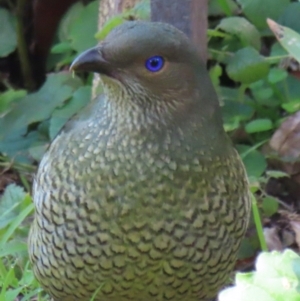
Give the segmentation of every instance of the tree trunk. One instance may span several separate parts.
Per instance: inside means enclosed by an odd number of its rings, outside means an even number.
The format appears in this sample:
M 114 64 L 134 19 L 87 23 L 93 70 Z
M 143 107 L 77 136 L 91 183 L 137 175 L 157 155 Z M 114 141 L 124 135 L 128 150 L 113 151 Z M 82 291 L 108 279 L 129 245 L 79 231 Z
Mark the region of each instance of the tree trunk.
M 100 30 L 106 22 L 108 19 L 117 14 L 121 14 L 124 10 L 129 9 L 135 6 L 135 4 L 139 2 L 141 0 L 101 0 L 99 5 L 98 24 L 98 30 Z M 97 92 L 98 88 L 101 84 L 100 76 L 99 75 L 95 73 L 93 81 L 92 94 L 93 99 L 98 93 Z
M 198 49 L 201 57 L 203 61 L 207 61 L 207 26 L 208 0 L 151 0 L 151 20 L 163 22 L 171 24 L 184 32 L 191 39 Z
M 207 31 L 207 22 L 208 0 L 151 0 L 151 20 L 163 22 L 171 24 L 187 34 L 196 46 L 203 61 L 207 61 L 207 39 L 206 35 Z M 98 29 L 100 30 L 108 19 L 114 15 L 120 13 L 126 9 L 129 9 L 135 6 L 140 0 L 100 0 L 99 10 Z M 94 97 L 98 94 L 97 90 L 101 83 L 99 75 L 95 73 L 93 83 L 92 96 Z

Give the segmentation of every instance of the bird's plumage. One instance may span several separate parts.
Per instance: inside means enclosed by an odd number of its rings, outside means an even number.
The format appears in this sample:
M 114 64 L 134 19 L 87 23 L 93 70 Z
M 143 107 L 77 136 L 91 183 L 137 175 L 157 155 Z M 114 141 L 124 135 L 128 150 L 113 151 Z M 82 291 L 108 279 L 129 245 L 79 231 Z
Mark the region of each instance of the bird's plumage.
M 35 220 L 29 238 L 29 251 L 35 275 L 45 289 L 58 301 L 88 301 L 96 291 L 95 301 L 152 301 L 173 300 L 200 301 L 212 298 L 226 281 L 234 265 L 238 248 L 248 223 L 250 202 L 247 179 L 240 159 L 223 130 L 220 110 L 217 98 L 204 65 L 199 58 L 196 51 L 184 34 L 168 24 L 141 22 L 127 22 L 112 31 L 99 46 L 81 55 L 73 64 L 73 69 L 101 72 L 104 94 L 93 100 L 83 112 L 70 121 L 54 141 L 41 161 L 34 185 Z M 154 54 L 165 58 L 165 65 L 161 71 L 152 73 L 145 68 L 145 61 Z

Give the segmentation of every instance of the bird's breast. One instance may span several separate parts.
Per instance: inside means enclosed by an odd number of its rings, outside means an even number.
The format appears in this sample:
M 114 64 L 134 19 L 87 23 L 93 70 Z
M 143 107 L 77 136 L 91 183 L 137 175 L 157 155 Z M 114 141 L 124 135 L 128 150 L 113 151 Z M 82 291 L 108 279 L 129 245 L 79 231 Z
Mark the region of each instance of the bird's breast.
M 195 137 L 192 143 L 182 131 L 139 135 L 111 133 L 116 129 L 108 129 L 93 135 L 89 133 L 58 137 L 41 162 L 34 187 L 34 200 L 36 208 L 35 223 L 30 237 L 31 255 L 37 277 L 48 291 L 59 300 L 88 300 L 99 287 L 99 300 L 161 300 L 181 300 L 183 296 L 191 301 L 214 295 L 216 289 L 226 278 L 247 223 L 247 189 L 243 169 L 234 152 L 228 156 L 211 158 Z

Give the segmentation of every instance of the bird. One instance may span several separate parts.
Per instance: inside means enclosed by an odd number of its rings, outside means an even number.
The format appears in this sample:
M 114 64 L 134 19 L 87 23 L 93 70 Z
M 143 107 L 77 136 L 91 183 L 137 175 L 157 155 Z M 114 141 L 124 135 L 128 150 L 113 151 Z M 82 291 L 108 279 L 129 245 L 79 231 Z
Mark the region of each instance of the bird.
M 34 220 L 30 230 L 28 248 L 34 274 L 46 292 L 56 301 L 154 301 L 171 300 L 202 301 L 211 300 L 226 283 L 234 267 L 239 247 L 248 225 L 250 210 L 250 198 L 248 181 L 244 166 L 230 139 L 224 130 L 220 105 L 205 65 L 199 56 L 197 49 L 185 34 L 168 23 L 137 21 L 127 21 L 115 28 L 96 46 L 80 54 L 73 62 L 70 69 L 77 72 L 92 72 L 100 74 L 104 93 L 95 98 L 80 112 L 69 120 L 51 144 L 41 161 L 33 184 Z

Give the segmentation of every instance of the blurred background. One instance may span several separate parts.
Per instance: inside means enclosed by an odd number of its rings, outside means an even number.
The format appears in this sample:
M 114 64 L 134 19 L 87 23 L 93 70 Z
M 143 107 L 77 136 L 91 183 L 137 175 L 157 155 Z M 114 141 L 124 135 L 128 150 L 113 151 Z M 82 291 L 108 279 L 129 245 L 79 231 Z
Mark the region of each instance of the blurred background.
M 68 71 L 70 63 L 81 52 L 97 44 L 116 26 L 127 20 L 147 20 L 168 22 L 184 31 L 198 47 L 200 55 L 207 63 L 207 68 L 218 95 L 222 109 L 225 129 L 235 145 L 245 164 L 254 198 L 253 218 L 241 248 L 236 270 L 252 271 L 258 254 L 261 250 L 282 251 L 288 248 L 298 252 L 300 247 L 300 81 L 300 21 L 300 2 L 289 0 L 189 0 L 190 7 L 183 1 L 143 0 L 139 1 L 111 0 L 94 1 L 64 0 L 0 0 L 0 231 L 0 300 L 48 300 L 34 278 L 28 262 L 26 240 L 33 213 L 31 194 L 32 180 L 38 164 L 49 145 L 68 120 L 78 112 L 90 101 L 91 97 L 101 93 L 101 82 L 91 74 L 75 75 Z M 298 270 L 300 270 L 300 259 L 289 255 L 275 277 L 290 274 L 291 258 L 298 260 Z M 264 263 L 277 265 L 278 261 L 269 257 Z M 286 297 L 273 300 L 299 300 Z M 299 282 L 300 274 L 291 275 Z M 272 277 L 269 270 L 264 278 Z M 300 292 L 296 289 L 292 292 L 296 294 Z

